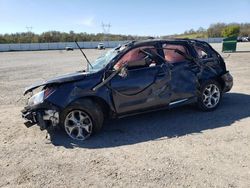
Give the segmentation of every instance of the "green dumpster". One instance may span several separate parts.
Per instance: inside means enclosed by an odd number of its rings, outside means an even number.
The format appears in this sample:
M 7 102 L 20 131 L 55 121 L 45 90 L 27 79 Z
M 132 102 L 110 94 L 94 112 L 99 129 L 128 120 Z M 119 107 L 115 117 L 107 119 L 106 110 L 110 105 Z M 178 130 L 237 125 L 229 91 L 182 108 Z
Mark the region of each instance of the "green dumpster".
M 229 37 L 224 39 L 223 40 L 222 52 L 235 52 L 236 50 L 237 40 L 237 36 L 231 36 L 233 37 Z

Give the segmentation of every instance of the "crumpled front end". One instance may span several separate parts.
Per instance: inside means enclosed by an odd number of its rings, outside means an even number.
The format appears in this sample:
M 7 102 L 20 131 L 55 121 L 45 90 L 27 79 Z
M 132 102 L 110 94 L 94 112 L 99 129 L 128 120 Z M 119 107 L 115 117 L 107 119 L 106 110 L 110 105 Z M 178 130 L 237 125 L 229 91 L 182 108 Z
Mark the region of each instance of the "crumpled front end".
M 47 109 L 37 107 L 39 108 L 35 109 L 29 110 L 25 108 L 20 112 L 22 112 L 22 116 L 25 120 L 24 124 L 29 128 L 30 127 L 36 124 L 40 127 L 41 130 L 47 129 L 48 127 L 53 126 L 57 126 L 59 123 L 59 112 L 56 110 Z
M 24 125 L 25 123 L 26 127 L 30 127 L 36 124 L 40 127 L 41 130 L 47 129 L 48 127 L 53 126 L 57 126 L 59 123 L 59 108 L 50 102 L 46 100 L 54 91 L 55 90 L 51 88 L 47 88 L 30 97 L 27 104 L 21 112 L 22 116 L 25 120 Z

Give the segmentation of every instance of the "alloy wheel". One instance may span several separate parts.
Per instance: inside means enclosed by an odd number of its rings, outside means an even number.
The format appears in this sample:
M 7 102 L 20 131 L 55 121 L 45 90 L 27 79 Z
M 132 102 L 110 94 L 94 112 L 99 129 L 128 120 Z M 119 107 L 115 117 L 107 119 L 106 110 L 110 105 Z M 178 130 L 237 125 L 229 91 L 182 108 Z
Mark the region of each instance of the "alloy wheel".
M 64 124 L 65 130 L 68 135 L 72 138 L 78 140 L 84 140 L 88 138 L 91 134 L 92 133 L 93 125 L 92 121 L 89 115 L 83 111 L 81 110 L 71 110 L 73 111 L 69 112 L 65 119 Z
M 208 108 L 213 108 L 219 103 L 221 95 L 220 97 L 220 90 L 217 85 L 213 84 L 210 84 L 206 86 L 203 92 L 203 98 L 202 100 L 204 105 Z

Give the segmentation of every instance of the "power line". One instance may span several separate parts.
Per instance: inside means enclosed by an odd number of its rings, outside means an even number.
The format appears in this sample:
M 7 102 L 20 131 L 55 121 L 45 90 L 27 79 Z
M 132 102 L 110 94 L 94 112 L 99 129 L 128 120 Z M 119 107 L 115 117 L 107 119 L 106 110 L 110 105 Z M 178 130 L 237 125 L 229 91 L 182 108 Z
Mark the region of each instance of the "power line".
M 103 34 L 108 35 L 110 32 L 111 24 L 110 23 L 108 24 L 104 24 L 102 21 L 101 27 L 102 25 L 103 33 Z
M 33 27 L 31 26 L 26 26 L 28 37 L 29 35 L 30 44 L 32 41 L 32 31 Z
M 108 37 L 110 33 L 111 24 L 109 23 L 110 24 L 106 24 L 102 22 L 101 27 L 102 25 L 103 35 L 103 41 L 107 40 L 106 41 L 108 42 Z
M 32 26 L 26 26 L 27 32 L 31 32 L 33 28 Z

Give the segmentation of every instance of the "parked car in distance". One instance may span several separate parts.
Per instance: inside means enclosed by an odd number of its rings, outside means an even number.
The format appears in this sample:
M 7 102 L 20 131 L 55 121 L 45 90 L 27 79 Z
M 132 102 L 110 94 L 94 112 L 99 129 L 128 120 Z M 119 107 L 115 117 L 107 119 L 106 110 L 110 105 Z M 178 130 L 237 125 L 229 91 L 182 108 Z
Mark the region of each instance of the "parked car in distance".
M 65 49 L 67 51 L 73 51 L 74 50 L 72 46 L 66 46 Z
M 237 40 L 237 42 L 250 42 L 250 38 L 248 37 L 238 37 Z
M 248 37 L 243 37 L 242 40 L 244 42 L 250 42 L 250 38 Z
M 97 47 L 97 49 L 101 50 L 104 49 L 105 49 L 105 47 L 104 43 L 99 43 Z
M 181 39 L 169 40 L 159 40 L 134 41 L 110 50 L 93 62 L 84 70 L 54 78 L 26 88 L 24 94 L 31 92 L 37 88 L 41 88 L 41 90 L 30 98 L 27 104 L 22 111 L 22 116 L 26 120 L 25 125 L 29 127 L 37 123 L 42 130 L 52 127 L 61 126 L 71 138 L 78 140 L 85 140 L 94 133 L 98 132 L 102 127 L 104 119 L 117 118 L 165 109 L 192 103 L 196 104 L 201 110 L 206 111 L 215 110 L 221 102 L 222 94 L 229 91 L 233 85 L 233 79 L 226 67 L 225 63 L 221 55 L 212 48 L 208 43 L 196 40 Z

